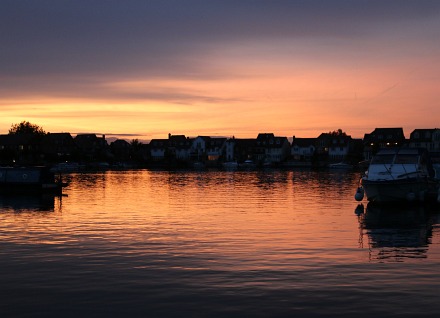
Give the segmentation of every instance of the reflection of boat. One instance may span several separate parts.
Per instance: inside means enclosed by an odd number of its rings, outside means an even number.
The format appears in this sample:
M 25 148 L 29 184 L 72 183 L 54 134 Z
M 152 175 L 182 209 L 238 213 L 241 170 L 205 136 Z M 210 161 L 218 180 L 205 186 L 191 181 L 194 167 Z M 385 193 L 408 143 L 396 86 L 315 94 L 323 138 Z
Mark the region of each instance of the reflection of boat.
M 39 193 L 61 193 L 63 187 L 67 185 L 60 180 L 56 180 L 54 173 L 50 171 L 48 167 L 0 167 L 0 189 L 1 193 L 10 192 Z
M 227 161 L 229 162 L 224 162 L 222 165 L 224 169 L 229 170 L 234 170 L 238 168 L 238 163 L 235 161 Z
M 362 232 L 361 235 L 367 234 L 370 251 L 377 258 L 382 260 L 387 259 L 401 260 L 404 258 L 425 258 L 432 235 L 433 225 L 436 221 L 434 213 L 429 211 L 426 207 L 420 206 L 405 207 L 399 206 L 380 206 L 369 203 L 364 214 L 360 214 L 359 221 Z
M 205 164 L 203 162 L 197 161 L 192 163 L 192 167 L 197 170 L 201 170 L 205 168 Z
M 427 199 L 437 198 L 439 195 L 439 179 L 434 178 L 434 171 L 431 164 L 428 151 L 425 149 L 408 148 L 404 149 L 397 148 L 395 149 L 384 149 L 379 151 L 373 158 L 366 173 L 361 179 L 361 183 L 368 201 L 381 202 L 423 201 Z
M 53 166 L 51 169 L 52 172 L 75 172 L 83 169 L 86 167 L 83 165 L 81 165 L 76 162 L 62 162 Z
M 327 166 L 331 169 L 333 169 L 348 170 L 353 169 L 353 166 L 347 163 L 341 162 L 337 163 L 330 164 Z
M 312 166 L 312 165 L 311 161 L 285 161 L 287 162 L 282 162 L 280 165 L 280 167 L 291 168 L 311 168 Z
M 248 159 L 249 160 L 245 160 L 243 163 L 239 164 L 239 167 L 243 169 L 255 169 L 257 166 L 253 161 Z
M 0 207 L 3 209 L 11 209 L 15 211 L 54 211 L 54 204 L 55 196 L 52 194 L 42 194 L 34 193 L 30 194 L 18 193 L 9 193 L 7 194 L 0 194 Z

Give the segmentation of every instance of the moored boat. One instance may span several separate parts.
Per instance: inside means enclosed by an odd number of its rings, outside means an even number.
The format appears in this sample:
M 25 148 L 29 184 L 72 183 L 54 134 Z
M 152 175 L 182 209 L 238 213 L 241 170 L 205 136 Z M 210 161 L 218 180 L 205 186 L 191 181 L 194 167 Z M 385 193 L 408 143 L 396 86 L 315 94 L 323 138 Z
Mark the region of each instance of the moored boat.
M 395 148 L 380 150 L 373 158 L 365 174 L 361 179 L 361 184 L 356 193 L 355 198 L 359 201 L 363 199 L 363 195 L 359 194 L 364 191 L 368 201 L 380 203 L 393 202 L 421 202 L 432 199 L 440 200 L 439 186 L 440 180 L 436 176 L 427 150 L 422 148 Z
M 0 190 L 2 193 L 7 192 L 39 193 L 54 193 L 61 194 L 63 186 L 64 187 L 68 185 L 59 178 L 55 178 L 55 174 L 47 167 L 0 167 Z

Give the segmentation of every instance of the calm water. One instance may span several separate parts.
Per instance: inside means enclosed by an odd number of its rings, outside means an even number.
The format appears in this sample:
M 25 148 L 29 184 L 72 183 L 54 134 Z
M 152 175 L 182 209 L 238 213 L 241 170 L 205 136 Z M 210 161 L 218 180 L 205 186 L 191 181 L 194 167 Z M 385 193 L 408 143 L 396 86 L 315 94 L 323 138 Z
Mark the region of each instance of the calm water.
M 68 196 L 60 198 L 0 196 L 0 317 L 64 316 L 68 317 L 324 317 L 435 317 L 440 313 L 440 213 L 438 208 L 412 207 L 375 208 L 367 205 L 359 206 L 354 197 L 358 173 L 297 171 L 235 172 L 171 172 L 143 171 L 107 172 L 68 175 L 71 185 L 64 191 Z

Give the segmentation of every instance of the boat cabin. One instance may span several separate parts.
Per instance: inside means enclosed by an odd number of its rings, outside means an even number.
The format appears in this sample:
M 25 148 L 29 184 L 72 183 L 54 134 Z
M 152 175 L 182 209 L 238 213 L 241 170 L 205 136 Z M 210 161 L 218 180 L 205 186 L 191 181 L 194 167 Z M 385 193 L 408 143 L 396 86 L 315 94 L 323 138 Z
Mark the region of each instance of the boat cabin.
M 385 149 L 381 150 L 373 157 L 368 170 L 368 179 L 373 180 L 391 180 L 403 178 L 420 177 L 434 177 L 435 173 L 431 163 L 428 151 L 426 149 L 418 148 L 397 148 L 393 149 Z

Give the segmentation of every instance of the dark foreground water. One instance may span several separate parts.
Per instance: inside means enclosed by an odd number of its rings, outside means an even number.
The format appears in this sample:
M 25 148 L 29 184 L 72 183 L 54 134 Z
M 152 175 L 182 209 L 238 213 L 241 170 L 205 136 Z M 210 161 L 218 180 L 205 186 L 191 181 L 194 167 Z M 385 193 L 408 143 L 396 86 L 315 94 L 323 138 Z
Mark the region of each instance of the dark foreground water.
M 397 207 L 377 208 L 354 202 L 354 195 L 359 174 L 343 172 L 281 171 L 251 172 L 215 172 L 112 171 L 108 172 L 67 175 L 71 183 L 64 198 L 0 195 L 0 317 L 322 317 L 437 317 L 440 312 L 440 215 L 437 207 Z

